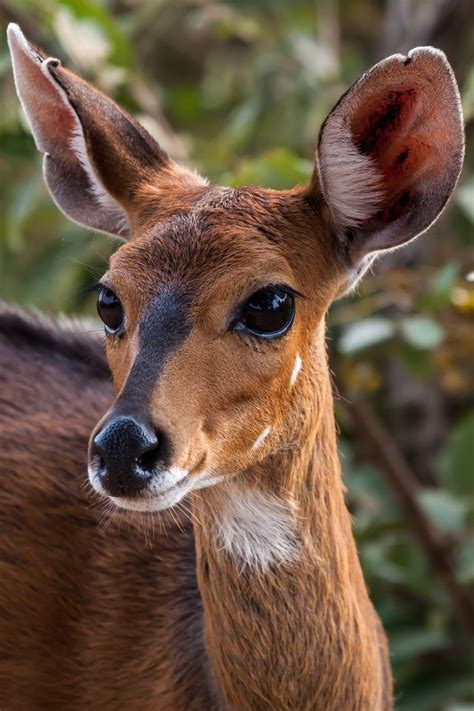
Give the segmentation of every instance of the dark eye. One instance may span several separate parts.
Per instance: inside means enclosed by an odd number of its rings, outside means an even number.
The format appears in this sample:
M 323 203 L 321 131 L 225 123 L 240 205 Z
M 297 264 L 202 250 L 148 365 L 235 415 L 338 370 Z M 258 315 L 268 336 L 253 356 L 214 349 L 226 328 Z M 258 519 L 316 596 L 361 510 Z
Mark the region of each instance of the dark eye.
M 283 287 L 275 286 L 270 286 L 259 290 L 252 295 L 242 307 L 234 330 L 241 331 L 246 331 L 263 338 L 271 339 L 283 335 L 289 328 L 293 322 L 295 310 L 293 294 Z
M 97 308 L 98 314 L 105 326 L 106 332 L 112 335 L 117 334 L 121 331 L 123 327 L 124 315 L 123 308 L 120 301 L 114 292 L 107 287 L 103 287 L 99 293 L 97 301 Z

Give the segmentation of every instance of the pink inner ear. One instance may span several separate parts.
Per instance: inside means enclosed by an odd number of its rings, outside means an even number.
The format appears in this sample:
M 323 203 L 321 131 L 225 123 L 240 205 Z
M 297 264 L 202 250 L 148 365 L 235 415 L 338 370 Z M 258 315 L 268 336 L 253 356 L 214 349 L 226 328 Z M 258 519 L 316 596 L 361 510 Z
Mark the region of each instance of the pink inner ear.
M 354 142 L 360 152 L 373 158 L 383 177 L 384 200 L 380 215 L 385 220 L 394 220 L 410 208 L 416 196 L 415 180 L 423 174 L 435 169 L 437 151 L 433 149 L 432 141 L 437 139 L 431 136 L 428 143 L 428 135 L 418 132 L 424 124 L 425 107 L 419 97 L 418 87 L 410 86 L 377 93 L 366 100 L 352 118 L 351 127 Z
M 65 147 L 69 148 L 69 142 L 74 132 L 75 120 L 71 109 L 67 107 L 52 82 L 42 71 L 39 63 L 22 51 L 16 56 L 17 74 L 17 80 L 21 93 L 21 97 L 29 119 L 38 146 L 42 151 L 53 152 Z

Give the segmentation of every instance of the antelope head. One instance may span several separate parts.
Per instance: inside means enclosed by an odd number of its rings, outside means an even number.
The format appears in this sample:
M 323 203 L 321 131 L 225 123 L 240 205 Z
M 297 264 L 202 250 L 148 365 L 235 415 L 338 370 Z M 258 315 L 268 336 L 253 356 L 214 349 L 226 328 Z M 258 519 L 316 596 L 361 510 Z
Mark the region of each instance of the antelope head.
M 324 317 L 330 303 L 353 286 L 376 256 L 412 240 L 436 219 L 456 184 L 463 160 L 463 131 L 458 92 L 450 66 L 441 51 L 425 47 L 387 58 L 362 76 L 344 95 L 321 127 L 311 184 L 284 192 L 251 187 L 235 189 L 210 185 L 197 174 L 174 163 L 141 126 L 110 99 L 31 45 L 14 24 L 8 30 L 17 90 L 39 150 L 44 153 L 44 179 L 55 202 L 66 215 L 86 227 L 112 234 L 123 241 L 98 287 L 98 312 L 105 326 L 107 354 L 116 392 L 116 401 L 90 436 L 89 475 L 92 486 L 123 508 L 150 511 L 171 507 L 192 490 L 224 486 L 231 478 L 265 493 L 273 491 L 276 483 L 261 463 L 282 449 L 302 447 L 315 433 L 326 396 Z

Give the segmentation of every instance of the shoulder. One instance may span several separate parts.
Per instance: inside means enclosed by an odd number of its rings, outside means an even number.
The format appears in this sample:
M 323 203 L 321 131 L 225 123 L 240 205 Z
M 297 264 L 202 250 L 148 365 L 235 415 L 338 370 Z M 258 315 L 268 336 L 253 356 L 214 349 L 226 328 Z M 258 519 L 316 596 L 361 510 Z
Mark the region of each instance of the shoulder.
M 16 357 L 23 361 L 30 359 L 37 361 L 53 361 L 57 367 L 65 366 L 90 377 L 109 380 L 110 373 L 105 354 L 101 328 L 92 320 L 69 318 L 62 316 L 56 319 L 36 311 L 28 311 L 0 302 L 0 359 Z

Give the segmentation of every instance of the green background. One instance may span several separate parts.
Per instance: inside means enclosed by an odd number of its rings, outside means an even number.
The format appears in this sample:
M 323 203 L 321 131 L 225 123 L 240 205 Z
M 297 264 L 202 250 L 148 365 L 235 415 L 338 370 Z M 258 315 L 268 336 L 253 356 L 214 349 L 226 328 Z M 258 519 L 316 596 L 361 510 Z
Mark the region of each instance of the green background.
M 190 163 L 213 181 L 235 186 L 250 183 L 283 189 L 308 180 L 319 126 L 338 97 L 359 74 L 386 55 L 422 44 L 438 45 L 448 54 L 460 83 L 467 131 L 467 157 L 460 184 L 444 215 L 424 237 L 380 261 L 355 294 L 335 304 L 329 315 L 330 360 L 340 390 L 376 417 L 402 465 L 408 469 L 411 497 L 441 537 L 452 571 L 456 594 L 444 584 L 438 559 L 430 562 L 426 547 L 390 488 L 386 461 L 364 429 L 355 436 L 352 407 L 341 397 L 337 402 L 341 454 L 360 553 L 370 590 L 390 637 L 398 710 L 411 711 L 474 709 L 472 650 L 466 624 L 472 616 L 474 573 L 474 405 L 472 396 L 474 381 L 474 157 L 472 153 L 474 106 L 474 31 L 471 2 L 460 0 L 354 1 L 308 0 L 126 0 L 115 2 L 85 0 L 0 2 L 0 26 L 16 20 L 30 39 L 106 91 L 137 116 L 173 157 Z M 41 163 L 15 97 L 4 31 L 0 40 L 0 298 L 51 311 L 94 315 L 94 298 L 80 292 L 99 277 L 117 243 L 103 235 L 90 233 L 66 220 L 49 199 L 41 177 Z M 467 599 L 465 612 L 459 610 L 456 593 Z

